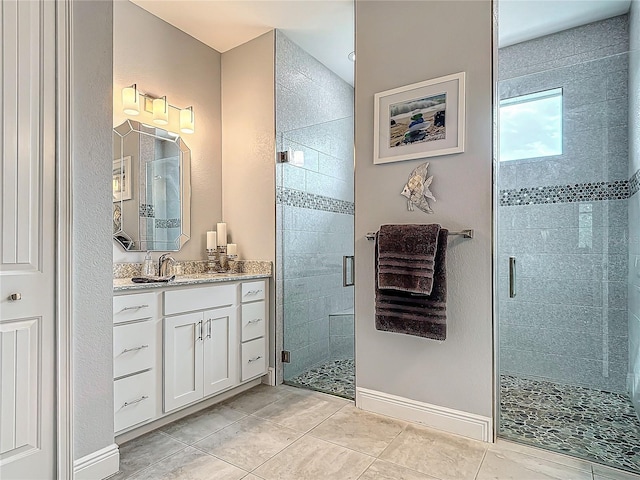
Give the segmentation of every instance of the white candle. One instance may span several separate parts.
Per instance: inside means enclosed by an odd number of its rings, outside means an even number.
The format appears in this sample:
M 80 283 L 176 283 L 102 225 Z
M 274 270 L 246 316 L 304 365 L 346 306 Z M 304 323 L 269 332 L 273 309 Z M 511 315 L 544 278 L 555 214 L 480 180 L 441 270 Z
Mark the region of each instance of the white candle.
M 208 231 L 207 234 L 207 249 L 210 250 L 215 250 L 217 247 L 217 233 L 214 231 Z
M 230 255 L 236 255 L 237 253 L 237 244 L 231 243 L 230 242 L 227 246 L 227 254 Z
M 217 235 L 218 241 L 220 246 L 227 246 L 227 227 L 226 223 L 217 223 Z

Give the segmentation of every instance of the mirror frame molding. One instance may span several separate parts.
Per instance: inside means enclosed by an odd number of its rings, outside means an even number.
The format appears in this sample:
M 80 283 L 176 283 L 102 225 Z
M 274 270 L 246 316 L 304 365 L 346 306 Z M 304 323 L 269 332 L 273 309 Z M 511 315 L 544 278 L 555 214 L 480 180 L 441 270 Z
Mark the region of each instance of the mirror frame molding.
M 140 244 L 140 239 L 131 239 L 130 235 L 121 228 L 118 232 L 113 232 L 112 238 L 125 252 L 160 251 L 179 251 L 191 237 L 191 150 L 181 136 L 160 128 L 142 123 L 138 121 L 127 119 L 121 124 L 113 128 L 113 136 L 120 144 L 119 152 L 114 151 L 114 162 L 128 157 L 124 151 L 123 141 L 126 136 L 134 132 L 140 135 L 144 135 L 175 143 L 178 147 L 180 154 L 179 164 L 180 170 L 180 195 L 181 199 L 180 212 L 180 234 L 175 240 L 175 249 L 136 248 L 126 247 L 121 240 L 116 237 L 118 233 L 122 234 L 134 243 Z M 141 127 L 167 132 L 167 136 L 161 136 L 145 131 Z M 114 205 L 119 204 L 121 213 L 123 200 L 115 200 Z M 140 206 L 140 199 L 138 201 L 138 210 Z M 114 224 L 115 222 L 115 211 L 114 213 Z

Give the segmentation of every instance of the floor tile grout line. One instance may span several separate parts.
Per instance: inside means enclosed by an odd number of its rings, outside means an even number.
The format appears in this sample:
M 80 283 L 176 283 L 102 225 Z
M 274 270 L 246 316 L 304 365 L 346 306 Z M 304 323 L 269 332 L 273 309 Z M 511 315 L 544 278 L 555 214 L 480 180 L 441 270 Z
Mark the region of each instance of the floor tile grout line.
M 250 471 L 250 473 L 252 473 L 265 464 L 270 461 L 285 450 L 293 445 L 302 439 L 305 435 L 306 434 L 302 434 L 292 442 L 287 445 L 280 450 L 272 456 Z M 260 475 L 255 475 L 258 476 Z M 259 477 L 262 478 L 264 477 Z
M 380 453 L 377 457 L 379 459 L 384 460 L 380 458 L 384 453 L 403 432 L 405 432 L 409 424 L 410 423 L 405 422 L 405 424 L 401 430 L 389 443 Z
M 182 444 L 183 447 L 163 457 L 152 463 L 147 466 L 133 472 L 125 478 L 132 477 L 150 468 L 168 458 L 182 451 L 191 446 L 192 445 L 186 444 L 186 443 L 172 437 L 159 430 L 156 430 L 159 434 L 169 438 L 170 439 Z M 137 438 L 142 438 L 141 436 Z M 131 441 L 135 441 L 135 439 Z
M 487 446 L 484 450 L 483 455 L 481 461 L 480 461 L 475 474 L 474 476 L 474 480 L 477 480 L 479 475 L 480 471 L 481 470 L 487 455 L 488 451 L 489 451 L 489 447 Z

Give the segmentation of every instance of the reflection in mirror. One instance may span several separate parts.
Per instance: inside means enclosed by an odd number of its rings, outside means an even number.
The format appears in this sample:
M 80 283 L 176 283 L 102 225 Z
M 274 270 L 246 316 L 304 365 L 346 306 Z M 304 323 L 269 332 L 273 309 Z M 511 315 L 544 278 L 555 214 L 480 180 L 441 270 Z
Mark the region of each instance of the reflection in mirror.
M 113 235 L 116 242 L 128 251 L 178 251 L 190 237 L 190 150 L 180 137 L 168 131 L 130 120 L 113 129 L 113 149 L 116 158 L 113 162 Z

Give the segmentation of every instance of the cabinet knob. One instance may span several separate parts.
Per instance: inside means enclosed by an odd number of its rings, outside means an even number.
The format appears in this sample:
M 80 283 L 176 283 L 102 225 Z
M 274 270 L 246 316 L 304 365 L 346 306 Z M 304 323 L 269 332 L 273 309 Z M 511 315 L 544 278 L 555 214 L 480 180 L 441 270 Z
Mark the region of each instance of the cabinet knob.
M 17 301 L 22 299 L 22 297 L 21 293 L 14 293 L 9 295 L 9 300 L 13 301 Z

